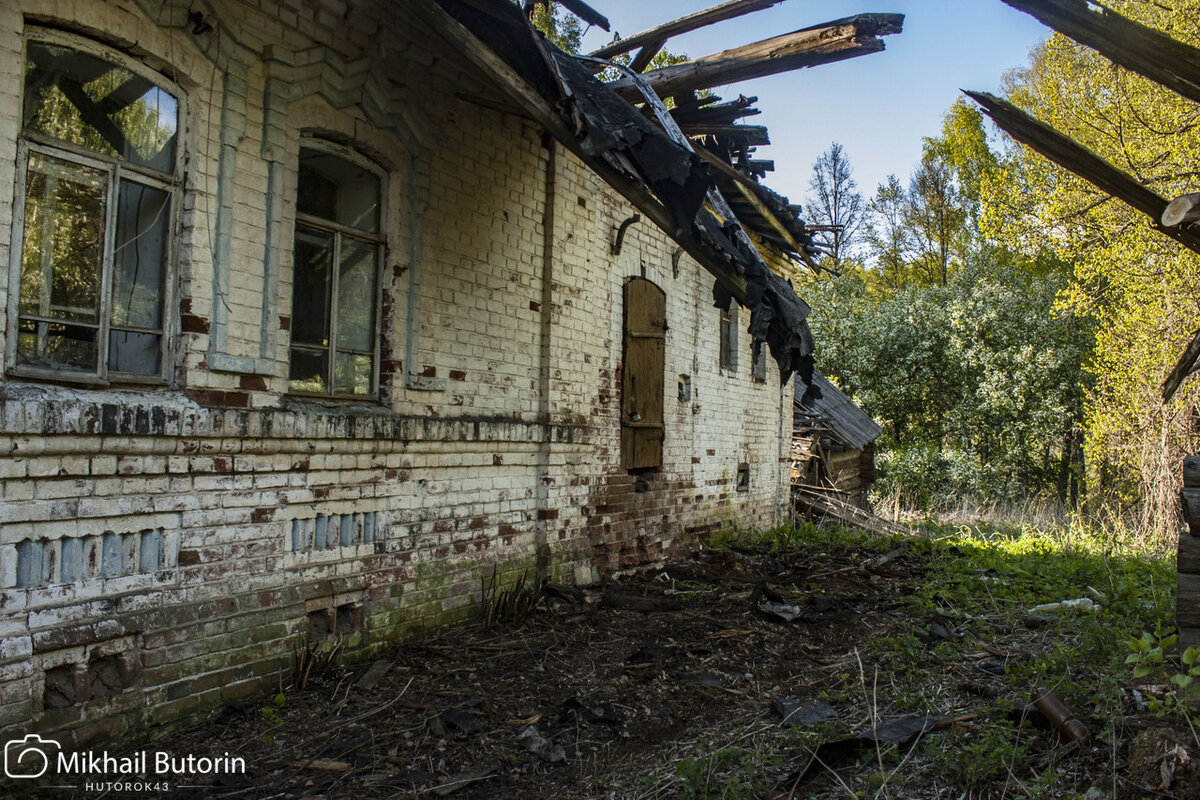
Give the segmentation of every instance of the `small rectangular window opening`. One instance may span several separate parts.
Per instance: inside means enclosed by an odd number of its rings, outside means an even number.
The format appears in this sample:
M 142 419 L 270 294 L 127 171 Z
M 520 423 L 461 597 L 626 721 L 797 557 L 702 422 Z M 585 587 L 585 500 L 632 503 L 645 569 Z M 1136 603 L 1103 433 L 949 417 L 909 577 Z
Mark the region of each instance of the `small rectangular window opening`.
M 690 401 L 692 396 L 692 383 L 690 375 L 680 375 L 678 381 L 678 401 L 682 403 Z
M 720 310 L 719 327 L 719 366 L 721 370 L 736 374 L 737 368 L 738 322 L 738 307 L 735 301 L 731 299 L 727 308 Z
M 740 493 L 748 492 L 750 483 L 750 469 L 748 463 L 740 463 L 737 468 L 736 491 Z

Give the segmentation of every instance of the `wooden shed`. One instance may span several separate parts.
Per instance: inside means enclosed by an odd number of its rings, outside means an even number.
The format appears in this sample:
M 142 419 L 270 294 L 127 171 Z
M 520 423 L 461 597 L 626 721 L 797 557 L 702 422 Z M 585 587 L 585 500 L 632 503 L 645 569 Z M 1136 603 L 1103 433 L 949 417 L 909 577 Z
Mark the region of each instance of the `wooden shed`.
M 793 409 L 792 479 L 793 495 L 799 500 L 816 492 L 869 510 L 868 492 L 876 476 L 874 461 L 874 440 L 882 433 L 879 425 L 823 375 L 814 370 L 812 385 L 806 388 L 800 381 L 796 382 Z

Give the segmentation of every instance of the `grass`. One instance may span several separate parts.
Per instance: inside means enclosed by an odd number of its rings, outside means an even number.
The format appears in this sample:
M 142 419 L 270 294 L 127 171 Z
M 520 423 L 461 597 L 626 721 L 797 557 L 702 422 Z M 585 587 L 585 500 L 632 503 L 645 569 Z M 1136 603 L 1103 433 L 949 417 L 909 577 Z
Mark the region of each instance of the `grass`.
M 970 717 L 970 721 L 922 739 L 914 750 L 886 747 L 851 772 L 828 773 L 795 796 L 907 797 L 942 787 L 979 797 L 1054 797 L 1072 780 L 1080 794 L 1094 784 L 1111 787 L 1118 781 L 1129 745 L 1133 667 L 1127 663 L 1134 640 L 1156 644 L 1174 623 L 1175 561 L 1160 546 L 1146 545 L 1114 527 L 1087 526 L 1074 522 L 1032 524 L 1003 519 L 964 521 L 961 515 L 947 522 L 925 521 L 911 538 L 893 539 L 835 527 L 802 526 L 768 532 L 720 531 L 709 544 L 747 553 L 793 549 L 830 552 L 846 549 L 869 555 L 902 546 L 924 567 L 898 612 L 910 622 L 858 646 L 859 669 L 842 670 L 820 694 L 841 710 L 843 720 L 876 720 L 905 713 L 934 713 Z M 771 763 L 798 749 L 812 749 L 863 725 L 829 724 L 816 731 L 785 732 L 762 742 L 759 753 L 718 750 L 685 759 L 678 768 L 687 798 L 741 797 L 752 790 L 762 796 L 771 781 L 746 765 Z M 1019 715 L 1036 687 L 1046 687 L 1091 728 L 1094 748 L 1055 747 L 1051 738 L 1021 723 Z M 1003 672 L 989 683 L 994 697 L 972 696 L 947 676 L 968 674 L 983 656 L 1001 665 Z M 1091 596 L 1101 606 L 1094 612 L 1064 611 L 1045 622 L 1027 619 L 1034 605 Z M 1177 665 L 1170 655 L 1156 652 L 1152 667 L 1184 691 L 1191 665 Z M 1158 705 L 1174 716 L 1167 721 L 1190 730 L 1186 704 L 1168 700 Z M 944 635 L 930 636 L 935 621 Z M 1147 663 L 1134 657 L 1144 676 Z M 819 579 L 804 589 L 819 590 Z

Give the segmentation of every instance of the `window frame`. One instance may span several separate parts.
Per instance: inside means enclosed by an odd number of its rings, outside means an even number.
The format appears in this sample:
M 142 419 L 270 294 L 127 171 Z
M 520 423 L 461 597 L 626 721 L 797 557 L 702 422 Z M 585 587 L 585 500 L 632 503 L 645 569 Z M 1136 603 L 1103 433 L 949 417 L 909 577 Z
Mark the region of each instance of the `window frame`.
M 718 336 L 718 369 L 723 375 L 736 376 L 738 372 L 739 314 L 737 301 L 730 297 L 728 305 L 724 308 L 718 308 L 719 315 L 718 320 L 719 329 Z
M 292 195 L 295 200 L 300 192 L 299 159 L 301 150 L 311 150 L 334 156 L 369 171 L 379 179 L 378 216 L 378 232 L 374 233 L 330 220 L 301 212 L 297 205 L 294 214 L 291 248 L 292 264 L 291 305 L 292 323 L 289 327 L 287 362 L 287 395 L 310 399 L 349 401 L 378 401 L 380 397 L 380 366 L 382 335 L 383 272 L 387 249 L 389 171 L 352 148 L 330 140 L 302 134 L 296 154 L 296 181 Z M 296 274 L 296 227 L 300 225 L 333 235 L 333 241 L 328 302 L 330 341 L 324 349 L 301 344 L 298 349 L 310 352 L 319 352 L 323 349 L 328 356 L 327 392 L 304 391 L 292 388 L 290 373 L 293 348 L 298 347 L 291 337 L 294 325 Z M 375 289 L 372 335 L 370 391 L 364 394 L 340 393 L 334 391 L 332 378 L 337 352 L 337 292 L 339 280 L 338 260 L 343 236 L 374 244 L 376 254 L 374 285 Z
M 187 109 L 185 93 L 178 84 L 124 53 L 90 39 L 49 29 L 29 28 L 22 37 L 23 52 L 18 109 L 24 109 L 25 93 L 24 67 L 28 64 L 28 45 L 33 42 L 74 50 L 135 74 L 170 94 L 177 104 L 175 150 L 170 173 L 165 173 L 21 127 L 17 135 L 9 272 L 5 364 L 5 373 L 12 376 L 96 386 L 125 385 L 164 386 L 169 382 L 171 354 L 175 351 L 175 299 L 178 274 L 179 224 L 184 178 Z M 50 367 L 17 364 L 17 349 L 22 317 L 20 310 L 22 261 L 24 254 L 26 191 L 30 152 L 106 173 L 104 236 L 97 317 L 96 368 L 90 373 L 64 366 Z M 165 192 L 168 200 L 161 294 L 161 323 L 158 373 L 152 374 L 123 372 L 108 369 L 109 341 L 113 326 L 110 314 L 119 195 L 122 179 Z M 34 321 L 62 322 L 33 316 Z M 92 327 L 89 323 L 69 323 L 81 327 Z M 140 331 L 131 325 L 117 329 Z

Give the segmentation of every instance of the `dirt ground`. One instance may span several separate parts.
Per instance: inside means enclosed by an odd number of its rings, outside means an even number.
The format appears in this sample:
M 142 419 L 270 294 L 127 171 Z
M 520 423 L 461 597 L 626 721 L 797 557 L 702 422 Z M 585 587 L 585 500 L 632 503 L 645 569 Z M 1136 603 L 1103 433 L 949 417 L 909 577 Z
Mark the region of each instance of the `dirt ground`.
M 749 553 L 706 549 L 587 591 L 548 588 L 523 622 L 465 628 L 430 640 L 401 646 L 379 661 L 314 672 L 305 689 L 285 685 L 281 694 L 223 710 L 162 744 L 177 752 L 236 754 L 247 759 L 248 773 L 168 795 L 192 798 L 372 798 L 443 797 L 497 800 L 597 798 L 806 797 L 978 798 L 1026 796 L 1032 775 L 1054 796 L 1098 798 L 1116 796 L 1200 797 L 1153 791 L 1169 766 L 1178 792 L 1192 767 L 1185 742 L 1168 730 L 1137 739 L 1146 752 L 1130 771 L 1129 743 L 1158 721 L 1125 722 L 1119 743 L 1062 744 L 1049 729 L 1016 719 L 993 740 L 1023 739 L 1022 757 L 992 778 L 966 787 L 946 777 L 945 760 L 979 757 L 996 726 L 979 712 L 1011 688 L 1004 676 L 1005 660 L 1035 651 L 1046 632 L 1020 629 L 980 637 L 978 628 L 941 620 L 953 636 L 975 639 L 955 658 L 931 661 L 927 673 L 908 676 L 923 694 L 918 703 L 894 675 L 878 673 L 873 640 L 938 630 L 906 613 L 906 599 L 926 569 L 923 559 L 901 546 L 886 552 L 849 547 Z M 798 727 L 781 724 L 787 700 L 802 704 Z M 1105 723 L 1078 709 L 1083 724 L 1098 733 Z M 823 739 L 843 742 L 814 751 Z

